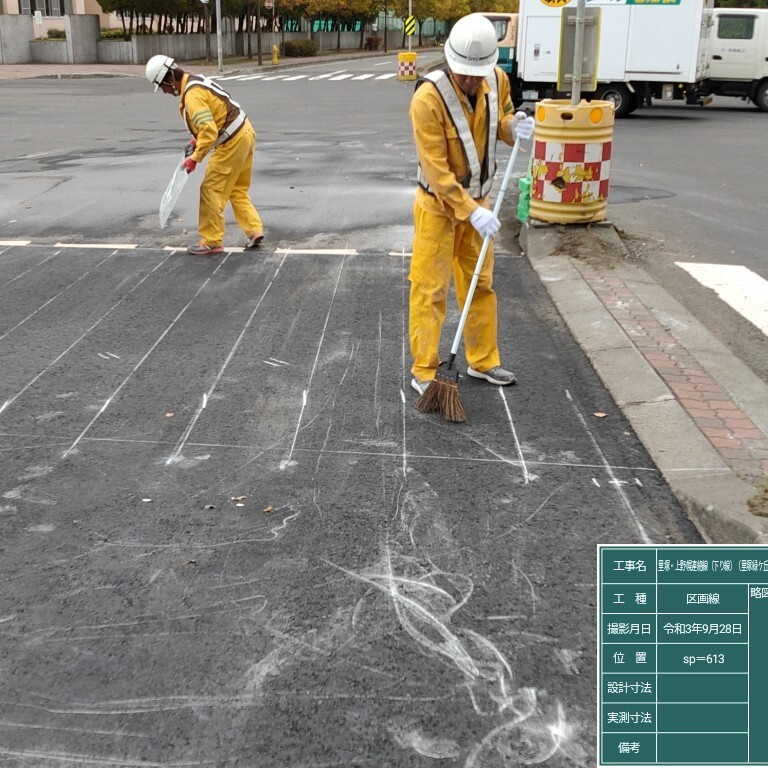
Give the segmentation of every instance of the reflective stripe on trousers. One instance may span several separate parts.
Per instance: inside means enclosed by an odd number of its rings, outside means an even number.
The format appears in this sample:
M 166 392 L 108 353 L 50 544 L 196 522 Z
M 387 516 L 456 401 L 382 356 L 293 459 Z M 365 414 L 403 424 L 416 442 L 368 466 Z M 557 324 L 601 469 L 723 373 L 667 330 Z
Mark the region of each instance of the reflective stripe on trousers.
M 218 246 L 222 244 L 225 230 L 224 212 L 227 202 L 231 204 L 237 224 L 249 236 L 264 230 L 262 221 L 248 194 L 251 180 L 255 142 L 255 134 L 251 125 L 247 123 L 233 138 L 215 149 L 209 157 L 203 181 L 200 188 L 198 231 L 202 241 L 211 246 Z
M 412 374 L 421 381 L 433 378 L 440 362 L 439 347 L 442 327 L 446 316 L 448 291 L 452 274 L 460 309 L 464 304 L 483 239 L 468 221 L 454 223 L 446 216 L 424 210 L 417 202 L 414 206 L 414 239 L 410 273 L 409 337 L 413 361 Z M 464 343 L 466 358 L 472 368 L 483 371 L 501 364 L 497 341 L 497 299 L 492 287 L 492 276 L 494 260 L 493 245 L 491 241 L 486 255 L 464 329 Z M 450 338 L 445 340 L 445 358 L 452 343 L 456 328 L 451 328 Z

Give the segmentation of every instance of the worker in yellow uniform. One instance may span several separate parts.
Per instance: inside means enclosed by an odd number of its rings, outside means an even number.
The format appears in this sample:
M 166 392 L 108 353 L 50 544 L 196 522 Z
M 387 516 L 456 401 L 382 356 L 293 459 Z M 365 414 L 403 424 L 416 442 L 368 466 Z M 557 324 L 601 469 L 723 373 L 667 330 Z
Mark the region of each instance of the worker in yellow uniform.
M 236 221 L 248 237 L 245 250 L 258 248 L 264 237 L 262 221 L 248 194 L 251 178 L 256 135 L 244 111 L 219 85 L 204 76 L 188 74 L 178 66 L 170 56 L 157 55 L 150 58 L 146 66 L 146 78 L 163 92 L 180 98 L 180 112 L 193 137 L 188 145 L 183 165 L 189 174 L 210 154 L 200 191 L 198 228 L 201 242 L 189 246 L 188 252 L 197 255 L 223 253 L 224 211 L 227 201 L 231 204 Z
M 449 286 L 453 275 L 459 306 L 463 307 L 484 237 L 494 237 L 501 225 L 488 206 L 496 166 L 496 139 L 512 145 L 516 138 L 530 139 L 536 123 L 523 112 L 514 113 L 508 77 L 498 66 L 498 39 L 493 24 L 480 13 L 467 15 L 454 24 L 444 48 L 447 68 L 429 73 L 418 84 L 411 102 L 410 115 L 419 162 L 417 191 L 414 206 L 414 236 L 410 275 L 409 337 L 412 356 L 412 387 L 421 394 L 425 391 L 440 364 L 439 343 L 445 317 Z M 502 367 L 497 341 L 497 304 L 492 285 L 494 254 L 490 243 L 463 331 L 469 375 L 502 386 L 516 383 L 516 375 Z

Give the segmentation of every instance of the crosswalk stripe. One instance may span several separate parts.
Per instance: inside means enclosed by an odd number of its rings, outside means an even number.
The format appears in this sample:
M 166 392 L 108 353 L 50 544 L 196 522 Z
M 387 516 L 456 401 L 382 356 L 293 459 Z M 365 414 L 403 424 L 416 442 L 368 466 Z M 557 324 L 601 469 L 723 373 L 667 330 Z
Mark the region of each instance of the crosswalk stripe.
M 285 81 L 293 81 L 305 78 L 308 75 L 302 74 L 300 75 L 295 75 L 288 77 L 284 78 Z
M 266 77 L 263 73 L 259 74 L 247 76 L 239 76 L 239 80 L 245 81 L 259 79 Z
M 676 262 L 676 265 L 685 270 L 701 284 L 715 291 L 720 298 L 764 333 L 768 335 L 768 281 L 747 268 L 739 265 L 708 264 Z
M 329 81 L 335 81 L 344 80 L 352 77 L 354 73 L 345 73 L 329 78 Z
M 376 76 L 377 81 L 378 80 L 383 80 L 392 78 L 397 76 L 397 73 L 388 73 L 382 75 Z
M 264 77 L 262 81 L 264 82 L 276 80 L 281 80 L 285 79 L 285 76 L 281 75 L 273 75 L 275 76 Z
M 317 80 L 329 78 L 344 72 L 344 70 L 337 71 L 315 76 L 309 78 L 309 80 Z
M 355 80 L 365 80 L 370 78 L 374 76 L 373 73 L 367 73 L 369 74 L 364 74 L 356 76 L 351 79 Z

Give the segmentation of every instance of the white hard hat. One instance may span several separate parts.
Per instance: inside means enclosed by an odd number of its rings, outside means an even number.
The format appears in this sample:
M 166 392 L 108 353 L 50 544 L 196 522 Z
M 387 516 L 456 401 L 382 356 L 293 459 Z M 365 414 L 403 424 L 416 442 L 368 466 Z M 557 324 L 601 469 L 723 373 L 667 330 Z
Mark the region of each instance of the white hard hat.
M 158 87 L 164 80 L 169 70 L 175 68 L 175 62 L 173 58 L 163 55 L 153 55 L 146 64 L 146 78 L 155 86 L 153 90 L 157 91 Z
M 486 77 L 491 74 L 498 59 L 498 37 L 492 22 L 481 13 L 473 13 L 459 19 L 452 28 L 444 48 L 445 57 L 451 71 L 456 74 Z

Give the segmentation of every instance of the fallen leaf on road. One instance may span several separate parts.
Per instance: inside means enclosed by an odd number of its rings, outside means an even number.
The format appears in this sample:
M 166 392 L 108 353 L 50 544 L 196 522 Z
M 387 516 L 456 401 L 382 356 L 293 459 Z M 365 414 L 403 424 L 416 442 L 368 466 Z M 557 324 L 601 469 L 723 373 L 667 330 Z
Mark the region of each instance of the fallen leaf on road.
M 214 505 L 210 504 L 206 505 L 204 507 L 205 510 L 213 510 L 217 508 Z
M 176 415 L 175 414 L 174 412 L 166 412 L 165 415 L 166 418 L 170 418 Z
M 602 412 L 596 412 L 592 415 L 598 418 L 603 418 L 607 416 L 607 414 Z
M 266 514 L 270 514 L 273 510 L 274 509 L 270 506 L 268 506 L 264 508 L 263 512 Z

